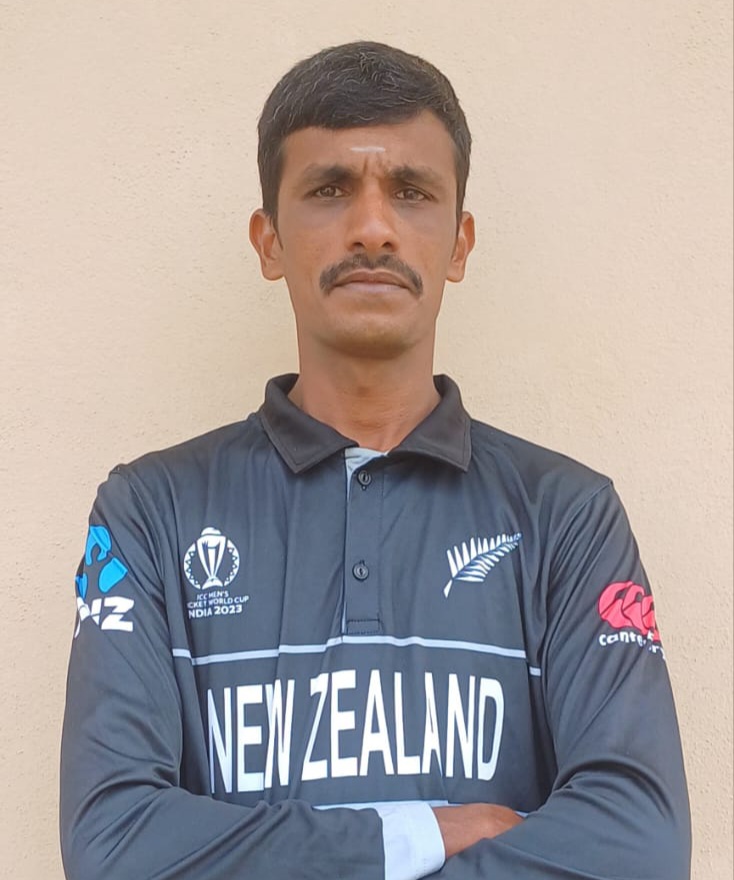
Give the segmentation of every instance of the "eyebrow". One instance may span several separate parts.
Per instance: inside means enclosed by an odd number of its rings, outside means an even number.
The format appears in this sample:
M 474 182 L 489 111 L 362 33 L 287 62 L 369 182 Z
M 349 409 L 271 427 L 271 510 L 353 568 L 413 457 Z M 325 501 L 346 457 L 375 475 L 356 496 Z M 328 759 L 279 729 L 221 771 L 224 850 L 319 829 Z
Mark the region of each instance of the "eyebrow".
M 443 191 L 444 187 L 444 179 L 438 173 L 428 166 L 415 166 L 406 164 L 394 168 L 390 170 L 389 175 L 393 180 L 416 183 L 416 184 L 439 189 Z
M 329 165 L 314 163 L 307 166 L 299 177 L 297 185 L 309 187 L 314 186 L 330 181 L 350 181 L 358 179 L 360 175 L 355 167 L 337 163 Z M 407 183 L 425 187 L 444 192 L 446 188 L 442 176 L 428 166 L 419 166 L 408 164 L 388 168 L 387 177 L 394 182 Z

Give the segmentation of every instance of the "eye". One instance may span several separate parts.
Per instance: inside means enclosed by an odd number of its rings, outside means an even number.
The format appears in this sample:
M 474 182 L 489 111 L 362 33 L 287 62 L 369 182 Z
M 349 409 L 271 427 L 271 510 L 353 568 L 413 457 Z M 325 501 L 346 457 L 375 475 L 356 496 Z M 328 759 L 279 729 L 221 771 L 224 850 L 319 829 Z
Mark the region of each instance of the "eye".
M 313 191 L 312 195 L 318 198 L 327 199 L 335 198 L 344 194 L 344 190 L 340 187 L 334 184 L 326 184 Z
M 396 197 L 400 200 L 415 202 L 423 201 L 427 199 L 426 195 L 418 189 L 410 187 L 407 187 L 400 190 L 396 193 Z

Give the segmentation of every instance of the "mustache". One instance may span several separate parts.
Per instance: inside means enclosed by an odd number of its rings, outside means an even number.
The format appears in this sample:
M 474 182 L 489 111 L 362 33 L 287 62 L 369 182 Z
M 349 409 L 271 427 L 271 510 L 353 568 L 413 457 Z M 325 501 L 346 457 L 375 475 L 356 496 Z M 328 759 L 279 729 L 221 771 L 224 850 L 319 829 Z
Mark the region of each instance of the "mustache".
M 329 267 L 322 271 L 319 278 L 320 289 L 326 293 L 337 283 L 340 277 L 358 269 L 364 269 L 370 271 L 375 271 L 382 269 L 389 271 L 405 280 L 413 291 L 420 295 L 423 291 L 423 282 L 419 273 L 401 259 L 390 254 L 384 254 L 374 259 L 362 253 L 358 253 L 353 256 Z

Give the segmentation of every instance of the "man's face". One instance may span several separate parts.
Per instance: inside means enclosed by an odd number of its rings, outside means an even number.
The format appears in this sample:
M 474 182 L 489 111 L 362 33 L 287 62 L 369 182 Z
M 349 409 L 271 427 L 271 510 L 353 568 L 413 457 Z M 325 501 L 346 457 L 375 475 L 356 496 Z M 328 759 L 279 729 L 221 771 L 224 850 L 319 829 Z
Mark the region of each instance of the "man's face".
M 457 228 L 454 144 L 442 123 L 431 112 L 401 123 L 335 130 L 311 127 L 294 133 L 285 140 L 282 178 L 278 198 L 277 226 L 260 210 L 251 220 L 251 239 L 260 256 L 263 273 L 267 279 L 286 278 L 296 318 L 301 359 L 337 352 L 363 357 L 390 358 L 419 346 L 432 353 L 435 324 L 446 280 L 459 281 L 463 276 L 466 259 L 473 245 L 473 219 L 464 212 Z

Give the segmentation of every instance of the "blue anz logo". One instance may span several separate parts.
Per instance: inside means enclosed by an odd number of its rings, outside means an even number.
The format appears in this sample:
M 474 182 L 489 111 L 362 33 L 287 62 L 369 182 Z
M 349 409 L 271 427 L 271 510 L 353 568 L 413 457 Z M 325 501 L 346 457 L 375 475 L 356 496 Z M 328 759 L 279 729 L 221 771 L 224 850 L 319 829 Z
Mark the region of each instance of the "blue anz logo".
M 112 540 L 108 529 L 103 526 L 93 525 L 89 529 L 85 548 L 83 572 L 75 577 L 77 597 L 78 620 L 75 637 L 79 634 L 81 623 L 89 618 L 103 630 L 115 630 L 129 632 L 133 631 L 133 622 L 124 617 L 134 607 L 134 601 L 124 596 L 106 596 L 128 575 L 128 569 L 117 556 L 112 555 Z M 104 595 L 93 598 L 88 604 L 87 597 L 92 585 L 96 592 Z
M 112 548 L 112 541 L 108 530 L 102 526 L 91 526 L 88 533 L 85 551 L 85 569 L 93 566 L 95 562 L 101 562 L 106 559 Z M 111 557 L 98 573 L 97 586 L 100 592 L 107 593 L 114 587 L 127 575 L 128 571 L 122 562 L 116 557 Z M 83 600 L 86 596 L 88 585 L 88 577 L 86 571 L 81 575 L 76 577 L 77 591 Z M 95 548 L 97 552 L 95 559 Z

